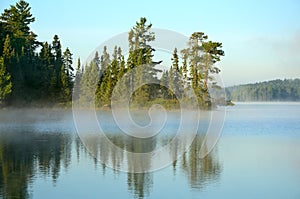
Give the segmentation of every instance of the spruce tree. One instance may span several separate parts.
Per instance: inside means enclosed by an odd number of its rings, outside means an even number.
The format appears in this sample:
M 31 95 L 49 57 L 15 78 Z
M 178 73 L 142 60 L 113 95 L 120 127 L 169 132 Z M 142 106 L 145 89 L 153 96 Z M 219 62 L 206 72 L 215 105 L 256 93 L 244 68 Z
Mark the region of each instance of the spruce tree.
M 61 75 L 60 74 L 61 80 L 61 98 L 62 102 L 69 102 L 71 101 L 71 97 L 73 85 L 73 79 L 74 77 L 73 72 L 74 70 L 72 66 L 73 63 L 72 58 L 72 54 L 69 49 L 68 47 L 63 54 L 62 60 Z
M 116 46 L 115 45 L 114 50 L 113 56 L 112 54 L 113 59 L 111 63 L 111 72 L 112 84 L 112 88 L 114 88 L 118 81 L 118 75 L 120 67 L 120 64 L 118 58 L 118 47 Z M 110 94 L 112 91 L 111 89 Z
M 161 92 L 161 97 L 166 100 L 168 100 L 172 97 L 170 97 L 169 86 L 169 74 L 168 70 L 164 71 L 163 70 L 162 76 L 160 80 L 161 81 L 160 85 L 161 84 L 160 88 Z
M 53 57 L 53 67 L 51 68 L 50 77 L 49 94 L 52 102 L 56 102 L 57 100 L 57 94 L 59 94 L 61 89 L 61 69 L 63 64 L 62 59 L 62 55 L 61 44 L 57 35 L 55 35 L 52 42 L 51 49 L 51 53 Z
M 9 95 L 12 91 L 12 87 L 11 78 L 10 74 L 6 71 L 6 67 L 5 67 L 3 58 L 1 56 L 0 59 L 0 106 Z
M 112 87 L 111 65 L 111 62 L 109 53 L 107 52 L 107 48 L 108 47 L 104 46 L 102 54 L 100 60 L 100 65 L 99 82 L 98 82 L 95 95 L 96 95 L 95 100 L 96 98 L 96 106 L 101 107 L 101 106 L 110 104 L 110 95 Z M 95 55 L 94 60 L 96 60 L 98 56 L 98 52 L 96 52 Z
M 20 66 L 18 62 L 18 57 L 15 52 L 11 44 L 10 36 L 8 35 L 6 35 L 6 39 L 5 40 L 3 49 L 3 53 L 2 53 L 4 61 L 4 65 L 6 66 L 6 69 L 11 76 L 11 80 L 13 83 L 12 94 L 12 98 L 17 99 L 15 98 L 19 98 L 23 85 L 23 75 L 21 71 Z
M 127 77 L 123 75 L 127 75 L 126 73 L 127 69 L 125 65 L 124 55 L 122 55 L 122 51 L 120 47 L 118 49 L 118 58 L 117 56 L 119 66 L 118 68 L 117 81 L 112 91 L 112 97 L 115 97 L 110 99 L 114 100 L 115 105 L 117 103 L 125 102 L 123 101 L 127 100 L 129 84 L 128 78 Z
M 14 57 L 15 56 L 15 52 L 11 45 L 11 42 L 10 37 L 11 36 L 7 35 L 6 36 L 4 43 L 2 55 L 4 59 L 5 62 L 10 63 Z
M 184 90 L 183 91 L 183 97 L 186 98 L 188 97 L 188 93 L 190 89 L 190 84 L 188 72 L 188 51 L 185 49 L 184 48 L 181 52 L 182 56 L 182 64 L 181 68 L 182 80 L 182 85 Z
M 102 75 L 103 76 L 106 69 L 110 63 L 111 62 L 109 53 L 107 51 L 107 46 L 104 46 L 103 51 L 101 56 L 100 65 L 100 80 L 102 79 Z M 98 54 L 96 51 L 95 58 L 96 56 L 97 58 Z
M 170 94 L 172 97 L 172 99 L 178 98 L 180 99 L 182 95 L 183 88 L 182 83 L 182 79 L 180 70 L 179 65 L 179 58 L 177 52 L 177 48 L 175 48 L 173 54 L 172 61 L 172 65 L 169 72 L 169 85 L 171 90 L 169 91 L 171 92 Z
M 4 28 L 4 24 L 0 19 L 0 56 L 2 56 L 4 43 L 5 38 L 7 34 L 7 33 Z
M 4 60 L 4 64 L 8 73 L 11 75 L 12 88 L 11 99 L 12 103 L 17 102 L 21 102 L 21 104 L 49 99 L 53 102 L 57 102 L 58 97 L 62 89 L 62 80 L 66 77 L 62 77 L 63 58 L 60 41 L 57 35 L 54 36 L 53 41 L 51 45 L 45 42 L 40 42 L 36 40 L 37 36 L 30 28 L 30 24 L 36 20 L 31 13 L 31 8 L 28 3 L 23 0 L 20 0 L 15 4 L 4 10 L 0 17 L 0 56 L 2 56 Z M 68 81 L 68 89 L 72 89 L 72 78 L 71 73 L 67 74 L 73 66 L 67 65 L 68 71 L 65 69 Z M 39 52 L 39 47 L 41 47 Z
M 97 65 L 94 61 L 91 61 L 88 66 L 87 64 L 84 69 L 84 74 L 83 72 L 80 84 L 80 98 L 79 100 L 82 106 L 87 107 L 93 107 L 96 105 L 92 102 L 98 101 L 94 98 L 99 96 L 97 94 L 95 97 L 96 90 L 99 83 L 99 69 Z
M 81 79 L 83 74 L 82 65 L 81 67 L 81 62 L 80 58 L 78 58 L 76 72 L 74 84 L 73 91 L 73 101 L 75 101 L 79 100 L 80 92 L 80 87 Z
M 35 73 L 36 77 L 33 79 L 36 79 L 37 84 L 40 86 L 41 93 L 41 97 L 45 99 L 49 98 L 50 97 L 49 92 L 49 90 L 51 82 L 52 75 L 54 72 L 54 58 L 52 53 L 51 52 L 51 45 L 48 44 L 48 42 L 44 42 L 38 58 L 39 59 L 38 66 L 36 69 Z

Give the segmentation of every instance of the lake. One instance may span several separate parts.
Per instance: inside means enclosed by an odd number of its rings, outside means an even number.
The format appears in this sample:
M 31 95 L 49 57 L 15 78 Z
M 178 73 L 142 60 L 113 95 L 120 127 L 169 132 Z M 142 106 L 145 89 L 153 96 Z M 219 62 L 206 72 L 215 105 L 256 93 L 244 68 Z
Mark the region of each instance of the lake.
M 145 158 L 140 161 L 110 149 L 98 139 L 88 140 L 91 147 L 86 147 L 76 133 L 71 110 L 24 109 L 20 110 L 0 110 L 0 198 L 23 198 L 50 199 L 54 198 L 75 199 L 87 198 L 91 199 L 102 198 L 166 198 L 181 199 L 216 198 L 231 199 L 235 198 L 254 199 L 300 199 L 300 103 L 238 103 L 234 106 L 227 108 L 225 121 L 221 138 L 211 153 L 203 159 L 199 159 L 199 151 L 203 138 L 202 134 L 207 128 L 207 124 L 200 122 L 201 130 L 186 151 L 167 166 L 152 172 L 134 172 L 141 167 L 149 167 L 153 164 L 150 159 Z M 163 145 L 169 141 L 172 133 L 140 142 L 131 140 L 116 133 L 120 129 L 114 129 L 106 121 L 107 127 L 112 133 L 108 134 L 109 140 L 120 147 L 137 152 L 146 152 Z M 178 143 L 170 149 L 171 156 L 177 156 L 184 143 Z M 125 161 L 131 172 L 119 171 Z M 176 124 L 171 121 L 166 127 L 171 132 Z M 99 120 L 105 120 L 102 113 L 98 113 Z

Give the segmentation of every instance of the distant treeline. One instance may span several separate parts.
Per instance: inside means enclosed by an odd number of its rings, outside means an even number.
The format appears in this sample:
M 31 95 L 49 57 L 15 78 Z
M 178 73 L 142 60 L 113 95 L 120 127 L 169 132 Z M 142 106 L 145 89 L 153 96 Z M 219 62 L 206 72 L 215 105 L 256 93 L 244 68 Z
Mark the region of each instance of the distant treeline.
M 300 101 L 300 79 L 290 79 L 280 80 L 280 79 L 262 82 L 260 83 L 249 84 L 234 86 L 226 88 L 227 99 L 234 101 L 291 101 Z

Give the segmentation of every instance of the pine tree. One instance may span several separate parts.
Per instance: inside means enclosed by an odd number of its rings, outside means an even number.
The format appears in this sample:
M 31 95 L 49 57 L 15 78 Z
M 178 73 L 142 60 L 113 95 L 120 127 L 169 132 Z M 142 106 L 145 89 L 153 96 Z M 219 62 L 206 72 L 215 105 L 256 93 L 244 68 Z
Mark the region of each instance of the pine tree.
M 61 75 L 60 74 L 61 80 L 61 96 L 62 102 L 69 102 L 71 101 L 73 84 L 73 79 L 74 77 L 73 72 L 74 70 L 72 66 L 73 63 L 72 58 L 72 54 L 69 49 L 68 47 L 63 54 L 62 60 Z
M 60 98 L 62 103 L 67 102 L 69 102 L 71 99 L 71 91 L 69 78 L 66 72 L 66 69 L 64 65 L 62 65 L 61 70 L 61 87 Z
M 217 73 L 221 71 L 213 65 L 218 61 L 220 61 L 220 56 L 224 56 L 224 51 L 221 50 L 222 44 L 218 42 L 207 41 L 208 36 L 201 32 L 196 32 L 191 35 L 189 42 L 189 47 L 183 50 L 182 52 L 184 56 L 184 62 L 189 59 L 190 71 L 191 86 L 197 97 L 199 105 L 203 108 L 209 108 L 211 105 L 211 101 L 210 96 L 208 90 L 209 83 L 215 87 L 217 87 L 216 82 L 213 82 L 213 78 L 212 74 Z M 183 70 L 184 72 L 186 63 L 184 63 Z
M 114 50 L 113 56 L 112 54 L 113 59 L 111 63 L 111 72 L 112 84 L 112 88 L 114 88 L 118 81 L 118 75 L 120 67 L 120 64 L 118 60 L 118 47 L 116 46 L 115 45 Z M 112 93 L 112 90 L 109 92 Z
M 146 25 L 147 20 L 145 17 L 141 17 L 139 22 L 136 22 L 136 25 L 130 30 L 128 38 L 129 41 L 130 51 L 132 51 L 143 48 L 151 48 L 151 46 L 147 43 L 155 40 L 155 36 L 153 31 L 152 33 L 150 30 L 152 26 L 152 24 Z
M 154 68 L 155 64 L 152 60 L 153 55 L 152 53 L 154 50 L 149 43 L 155 40 L 154 32 L 151 31 L 152 24 L 147 25 L 146 22 L 147 22 L 146 18 L 140 18 L 140 21 L 135 23 L 137 24 L 130 30 L 128 37 L 130 53 L 127 61 L 127 67 L 131 75 L 130 80 L 130 86 L 131 94 L 134 90 L 135 92 L 132 98 L 132 101 L 138 104 L 142 105 L 155 97 L 157 88 L 155 89 L 150 85 L 145 85 L 139 88 L 136 88 L 137 86 L 149 81 L 152 82 L 158 81 L 156 76 L 158 72 Z M 130 70 L 137 68 L 135 67 L 139 67 L 133 72 Z
M 72 66 L 73 62 L 72 55 L 74 55 L 70 52 L 69 48 L 66 48 L 66 49 L 63 54 L 62 58 L 62 62 L 65 67 L 65 70 L 67 75 L 70 79 L 72 81 L 74 76 L 73 71 L 74 73 L 74 68 Z
M 118 78 L 116 79 L 120 80 L 122 78 L 126 71 L 125 64 L 124 56 L 122 55 L 122 51 L 120 47 L 118 49 L 118 55 L 119 69 Z
M 39 93 L 38 84 L 39 80 L 34 72 L 37 72 L 38 64 L 38 59 L 36 53 L 36 49 L 40 46 L 40 42 L 36 41 L 37 35 L 33 33 L 30 29 L 29 25 L 36 20 L 31 13 L 31 8 L 27 2 L 21 0 L 15 4 L 17 5 L 12 6 L 11 5 L 9 9 L 5 9 L 1 16 L 1 28 L 3 26 L 2 35 L 6 37 L 6 42 L 2 45 L 9 43 L 9 45 L 14 54 L 10 60 L 6 59 L 6 53 L 2 54 L 3 55 L 5 64 L 12 77 L 13 86 L 12 97 L 15 101 L 21 100 L 24 101 L 30 101 L 39 97 L 40 97 Z M 5 51 L 4 46 L 3 47 L 3 51 Z
M 166 100 L 167 100 L 171 98 L 170 96 L 169 87 L 169 74 L 168 70 L 164 71 L 163 70 L 162 76 L 160 82 L 161 80 L 161 85 L 160 87 L 162 97 L 161 95 L 161 97 Z
M 80 89 L 81 79 L 83 74 L 82 65 L 81 67 L 81 62 L 80 58 L 78 58 L 76 72 L 74 84 L 73 93 L 73 101 L 75 101 L 79 100 L 80 93 Z
M 109 106 L 111 103 L 111 93 L 113 88 L 112 85 L 112 74 L 111 65 L 108 65 L 104 73 L 103 79 L 100 85 L 99 86 L 99 90 L 96 91 L 96 93 L 98 104 L 96 105 L 101 106 Z
M 22 89 L 23 85 L 23 75 L 21 71 L 20 66 L 18 62 L 18 57 L 15 52 L 15 51 L 11 45 L 10 35 L 6 35 L 6 39 L 5 40 L 3 49 L 3 53 L 2 53 L 4 61 L 4 65 L 6 66 L 6 69 L 11 76 L 11 81 L 13 82 L 12 97 L 13 98 L 18 98 Z
M 99 83 L 99 69 L 94 61 L 91 61 L 89 65 L 86 65 L 86 66 L 82 75 L 81 81 L 80 84 L 80 98 L 79 100 L 82 106 L 87 107 L 94 107 L 95 105 L 93 102 L 97 103 L 97 99 L 94 99 L 99 96 L 97 95 L 95 95 L 97 87 L 97 86 Z
M 62 48 L 61 43 L 57 34 L 53 37 L 52 46 L 52 53 L 54 56 L 54 69 L 56 76 L 57 79 L 60 79 L 60 72 L 62 64 L 63 64 L 62 59 Z M 60 86 L 59 82 L 57 82 L 57 86 L 59 87 Z
M 61 70 L 63 63 L 61 44 L 58 36 L 56 35 L 55 35 L 52 42 L 52 46 L 51 53 L 52 53 L 54 58 L 53 65 L 53 71 L 51 71 L 52 75 L 51 73 L 49 92 L 53 102 L 57 101 L 57 94 L 61 92 L 61 86 L 62 88 L 61 81 Z
M 123 101 L 127 100 L 129 84 L 128 78 L 125 77 L 127 76 L 124 76 L 127 70 L 125 67 L 125 64 L 124 55 L 122 55 L 122 51 L 120 47 L 118 49 L 118 57 L 117 57 L 119 65 L 119 70 L 117 76 L 117 84 L 114 86 L 112 96 L 111 100 L 115 100 L 114 101 L 115 104 L 125 102 Z
M 104 46 L 100 61 L 100 68 L 99 81 L 97 85 L 95 97 L 96 101 L 96 106 L 101 107 L 101 106 L 110 104 L 111 90 L 113 88 L 112 85 L 112 70 L 110 56 L 108 52 L 107 53 L 107 48 L 108 47 Z M 98 55 L 98 53 L 96 52 L 94 60 L 97 59 Z
M 96 91 L 97 106 L 101 107 L 102 106 L 109 106 L 111 103 L 111 97 L 112 91 L 116 82 L 118 68 L 117 53 L 117 47 L 115 47 L 113 55 L 113 59 L 110 63 L 110 55 L 108 54 L 106 46 L 105 45 L 103 52 L 101 64 L 101 67 L 103 70 L 100 82 L 99 81 L 98 87 Z
M 191 35 L 191 36 L 189 40 L 189 51 L 190 65 L 191 69 L 190 72 L 192 80 L 192 87 L 197 97 L 199 105 L 203 107 L 204 103 L 202 100 L 202 89 L 203 85 L 202 76 L 203 73 L 201 63 L 202 46 L 202 42 L 207 39 L 207 35 L 206 35 L 202 32 L 196 32 Z
M 179 58 L 177 52 L 177 48 L 175 48 L 173 54 L 172 62 L 173 62 L 169 72 L 169 85 L 171 90 L 169 91 L 171 92 L 170 94 L 172 97 L 172 99 L 178 98 L 180 99 L 182 95 L 183 88 L 182 83 L 182 79 L 180 70 L 179 65 Z
M 31 8 L 28 3 L 23 0 L 21 0 L 9 8 L 4 10 L 0 17 L 0 56 L 3 57 L 5 66 L 7 71 L 11 76 L 12 87 L 11 100 L 12 104 L 21 102 L 21 104 L 50 99 L 53 102 L 57 102 L 58 98 L 61 94 L 62 87 L 63 72 L 62 74 L 63 59 L 60 41 L 57 35 L 54 36 L 52 45 L 50 45 L 46 42 L 40 42 L 36 40 L 37 36 L 30 28 L 30 24 L 36 20 L 31 13 Z M 70 91 L 72 88 L 72 76 L 70 72 L 72 65 L 68 65 L 64 70 L 66 71 L 68 88 Z M 40 52 L 38 50 L 41 45 Z
M 30 33 L 30 26 L 29 28 L 30 23 L 31 23 L 35 21 L 35 19 L 30 12 L 31 8 L 28 3 L 22 0 L 18 1 L 15 6 L 11 6 L 10 9 L 5 9 L 3 14 L 2 14 L 0 18 L 3 23 L 3 26 L 6 32 L 10 35 L 12 43 L 13 48 L 15 49 L 15 53 L 21 56 L 22 48 L 26 46 L 26 38 L 29 37 Z
M 14 59 L 15 53 L 15 52 L 11 45 L 11 42 L 9 34 L 8 36 L 7 34 L 4 42 L 4 45 L 2 54 L 5 61 L 6 62 L 10 63 L 10 60 L 11 62 L 13 57 Z
M 6 30 L 4 28 L 4 22 L 3 24 L 2 20 L 0 20 L 0 56 L 2 56 L 4 43 L 5 38 L 7 34 Z
M 0 58 L 0 106 L 4 101 L 8 96 L 9 96 L 12 91 L 12 87 L 11 78 L 10 74 L 6 71 L 6 67 L 5 67 L 3 58 L 1 56 Z
M 211 102 L 210 96 L 208 90 L 208 81 L 211 81 L 213 86 L 215 87 L 216 83 L 212 81 L 214 80 L 212 74 L 216 74 L 220 72 L 220 69 L 216 67 L 215 66 L 214 64 L 219 61 L 221 56 L 224 56 L 224 51 L 220 49 L 222 48 L 222 43 L 209 41 L 205 41 L 202 45 L 203 51 L 202 59 L 203 65 L 202 64 L 203 70 L 203 74 L 202 72 L 203 80 L 203 99 L 202 99 L 206 104 L 206 106 L 209 106 Z
M 101 54 L 100 67 L 100 80 L 102 79 L 102 75 L 103 76 L 106 69 L 111 62 L 109 53 L 107 52 L 107 48 L 108 47 L 104 46 L 102 56 Z M 99 56 L 97 54 L 97 53 L 97 51 L 95 57 Z
M 183 92 L 183 96 L 184 98 L 188 98 L 188 93 L 190 89 L 190 84 L 188 72 L 188 63 L 187 65 L 188 59 L 188 51 L 185 49 L 184 48 L 181 52 L 182 56 L 182 65 L 181 69 L 182 79 L 182 85 L 184 90 Z
M 52 75 L 54 72 L 54 58 L 51 52 L 51 45 L 48 44 L 48 42 L 44 42 L 44 43 L 41 50 L 39 54 L 39 61 L 38 66 L 34 72 L 35 73 L 35 77 L 32 79 L 35 79 L 37 83 L 35 84 L 39 85 L 39 88 L 41 93 L 41 97 L 45 99 L 50 98 L 49 91 L 48 91 L 50 87 Z

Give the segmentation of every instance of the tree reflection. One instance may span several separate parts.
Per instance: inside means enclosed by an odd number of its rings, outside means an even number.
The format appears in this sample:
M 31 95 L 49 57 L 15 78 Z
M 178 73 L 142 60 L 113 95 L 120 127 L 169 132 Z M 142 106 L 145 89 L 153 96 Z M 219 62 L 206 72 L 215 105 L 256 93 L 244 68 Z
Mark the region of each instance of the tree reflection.
M 67 170 L 70 166 L 71 162 L 71 154 L 72 146 L 75 147 L 74 154 L 77 158 L 78 162 L 83 161 L 82 155 L 89 157 L 98 168 L 100 162 L 103 174 L 106 175 L 106 165 L 110 165 L 116 174 L 119 174 L 119 169 L 125 165 L 129 172 L 126 174 L 128 190 L 137 198 L 145 198 L 149 196 L 154 182 L 154 173 L 147 172 L 153 163 L 149 156 L 135 156 L 130 153 L 124 153 L 124 150 L 136 153 L 142 153 L 151 151 L 161 146 L 161 143 L 165 144 L 172 140 L 172 136 L 156 137 L 143 139 L 133 138 L 129 136 L 122 136 L 118 134 L 109 134 L 108 139 L 117 147 L 113 147 L 101 137 L 97 136 L 89 136 L 85 138 L 87 148 L 84 146 L 79 138 L 73 139 L 72 134 L 50 133 L 35 133 L 31 132 L 17 133 L 8 132 L 10 133 L 0 133 L 0 198 L 17 198 L 21 199 L 30 198 L 31 194 L 30 186 L 38 176 L 51 177 L 54 184 L 58 179 L 62 168 Z M 218 159 L 217 149 L 213 151 L 205 158 L 200 160 L 199 155 L 203 137 L 197 135 L 189 148 L 185 138 L 177 140 L 170 145 L 169 151 L 173 161 L 172 165 L 174 173 L 169 175 L 174 175 L 178 172 L 185 174 L 191 188 L 201 189 L 209 184 L 218 180 L 222 171 L 222 166 Z M 182 149 L 189 149 L 178 158 Z
M 218 159 L 217 154 L 217 148 L 216 148 L 204 158 L 202 159 L 199 158 L 200 150 L 202 143 L 203 137 L 201 136 L 196 136 L 191 145 L 189 150 L 185 153 L 183 155 L 181 159 L 181 167 L 187 175 L 190 186 L 193 188 L 201 189 L 202 188 L 209 183 L 213 182 L 219 179 L 222 169 L 222 167 Z
M 45 176 L 51 176 L 54 183 L 55 183 L 60 173 L 61 166 L 67 169 L 70 163 L 71 153 L 71 141 L 70 136 L 59 134 L 39 134 L 30 132 L 16 133 L 11 132 L 7 133 L 0 133 L 0 195 L 4 198 L 11 198 L 24 199 L 30 197 L 29 184 L 37 177 L 35 176 L 39 173 Z
M 94 136 L 90 136 L 84 137 L 86 145 L 91 154 L 97 159 L 101 161 L 102 165 L 111 165 L 115 172 L 118 173 L 120 168 L 121 164 L 127 164 L 128 171 L 127 176 L 127 181 L 128 189 L 138 198 L 143 198 L 150 193 L 150 189 L 152 186 L 153 181 L 153 177 L 152 173 L 140 173 L 141 170 L 147 171 L 150 167 L 151 163 L 151 159 L 147 158 L 147 156 L 136 156 L 131 153 L 129 153 L 124 157 L 123 149 L 124 150 L 135 153 L 144 153 L 149 152 L 155 149 L 156 143 L 155 138 L 146 138 L 140 139 L 125 135 L 108 134 L 107 136 L 110 141 L 113 145 L 118 147 L 113 147 L 106 141 L 104 137 Z M 105 167 L 103 167 L 103 173 L 105 173 Z
M 87 145 L 90 152 L 104 165 L 112 165 L 112 167 L 117 173 L 121 164 L 127 164 L 128 171 L 127 178 L 128 189 L 138 198 L 143 198 L 149 195 L 153 182 L 153 173 L 149 172 L 146 172 L 150 167 L 152 163 L 149 156 L 135 156 L 129 152 L 125 158 L 124 155 L 123 150 L 140 153 L 143 152 L 148 152 L 155 149 L 159 143 L 166 143 L 172 139 L 171 137 L 161 137 L 162 140 L 158 140 L 154 138 L 141 139 L 111 134 L 108 136 L 111 142 L 118 146 L 120 150 L 116 150 L 116 147 L 111 147 L 105 140 L 98 136 L 86 138 L 85 143 L 89 143 Z M 204 136 L 197 135 L 189 148 L 186 143 L 186 139 L 175 140 L 175 142 L 170 145 L 170 152 L 173 159 L 173 164 L 172 164 L 175 174 L 177 169 L 186 174 L 191 188 L 201 189 L 209 183 L 217 181 L 220 177 L 222 167 L 218 159 L 216 149 L 213 151 L 203 159 L 199 159 L 200 150 Z M 177 160 L 177 154 L 185 148 L 189 149 Z M 143 168 L 145 172 L 140 173 L 141 168 Z

